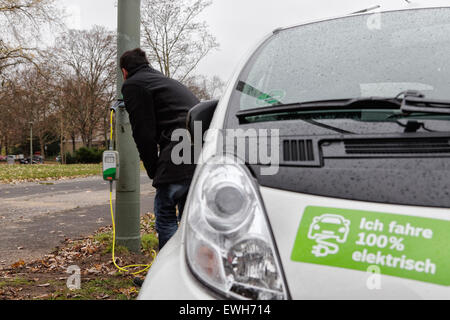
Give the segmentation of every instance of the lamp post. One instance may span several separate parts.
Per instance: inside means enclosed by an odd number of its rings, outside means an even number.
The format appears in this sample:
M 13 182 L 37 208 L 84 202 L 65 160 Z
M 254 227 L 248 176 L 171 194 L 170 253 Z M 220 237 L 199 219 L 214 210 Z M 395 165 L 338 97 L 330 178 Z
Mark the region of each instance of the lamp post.
M 32 166 L 33 156 L 33 122 L 31 121 L 29 122 L 30 126 L 30 163 Z
M 140 164 L 138 151 L 132 136 L 132 131 L 128 113 L 124 107 L 118 107 L 116 114 L 116 136 L 117 148 L 120 158 L 120 175 L 116 185 L 116 212 L 115 216 L 116 226 L 116 235 L 117 243 L 126 247 L 131 251 L 135 252 L 139 252 L 141 247 L 140 240 Z M 125 51 L 140 47 L 140 0 L 118 0 L 118 35 L 117 46 L 118 60 Z M 120 68 L 118 66 L 117 75 L 117 97 L 121 98 L 121 89 L 123 81 Z

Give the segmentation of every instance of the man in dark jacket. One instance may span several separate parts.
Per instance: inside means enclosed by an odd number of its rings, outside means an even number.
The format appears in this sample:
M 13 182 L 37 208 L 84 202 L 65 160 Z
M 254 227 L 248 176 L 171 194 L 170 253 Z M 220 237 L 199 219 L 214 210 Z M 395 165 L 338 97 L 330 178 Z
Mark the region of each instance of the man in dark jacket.
M 172 148 L 178 143 L 171 141 L 172 132 L 177 129 L 186 127 L 186 118 L 188 110 L 200 102 L 186 87 L 177 81 L 169 78 L 150 66 L 144 51 L 138 48 L 133 50 L 125 52 L 120 59 L 120 66 L 125 80 L 122 88 L 122 92 L 126 108 L 129 114 L 134 139 L 142 161 L 149 177 L 153 180 L 153 185 L 156 189 L 154 208 L 156 219 L 156 228 L 159 240 L 160 250 L 176 231 L 180 220 L 195 167 L 194 163 L 175 165 L 171 159 Z M 178 205 L 178 217 L 175 211 Z

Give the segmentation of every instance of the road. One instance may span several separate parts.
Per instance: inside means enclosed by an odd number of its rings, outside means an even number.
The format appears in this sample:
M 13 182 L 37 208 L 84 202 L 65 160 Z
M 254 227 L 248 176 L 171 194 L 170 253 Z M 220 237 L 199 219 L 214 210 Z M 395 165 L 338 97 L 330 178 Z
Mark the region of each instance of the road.
M 0 268 L 7 266 L 21 259 L 27 261 L 39 258 L 48 253 L 66 238 L 76 238 L 91 234 L 100 227 L 111 225 L 109 202 L 109 185 L 99 176 L 92 177 L 40 182 L 42 183 L 21 183 L 16 185 L 0 184 Z M 155 190 L 151 185 L 151 180 L 142 172 L 141 177 L 141 214 L 153 211 L 153 203 Z

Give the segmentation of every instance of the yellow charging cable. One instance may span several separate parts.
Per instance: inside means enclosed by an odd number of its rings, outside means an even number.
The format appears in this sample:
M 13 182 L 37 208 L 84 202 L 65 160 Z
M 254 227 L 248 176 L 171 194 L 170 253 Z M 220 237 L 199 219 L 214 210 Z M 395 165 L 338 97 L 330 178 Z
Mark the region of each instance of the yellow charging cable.
M 114 110 L 111 110 L 110 117 L 110 144 L 112 143 L 113 139 L 113 120 Z M 111 148 L 111 145 L 110 146 Z
M 115 257 L 115 223 L 113 207 L 112 200 L 112 181 L 110 181 L 110 207 L 112 223 L 113 236 L 112 241 L 112 259 L 113 263 L 118 270 L 122 272 L 130 272 L 133 276 L 146 271 L 151 267 L 152 263 L 148 264 L 141 264 L 129 265 L 122 267 L 116 264 Z M 112 110 L 110 117 L 110 141 L 112 144 L 113 130 L 113 118 L 114 110 Z M 135 272 L 131 272 L 130 268 L 135 268 L 140 267 L 144 268 Z M 153 257 L 153 262 L 157 254 L 155 250 L 151 250 Z
M 146 271 L 151 267 L 152 263 L 148 264 L 141 264 L 129 265 L 122 267 L 121 267 L 116 263 L 115 256 L 115 222 L 113 209 L 112 200 L 112 191 L 110 191 L 110 206 L 111 210 L 112 226 L 113 231 L 112 248 L 112 260 L 114 264 L 117 269 L 123 272 L 129 272 L 133 275 L 137 275 L 138 274 Z M 140 270 L 135 272 L 130 272 L 132 271 L 128 269 L 130 268 L 135 268 L 140 267 L 144 268 Z M 153 260 L 154 260 L 156 256 L 156 252 L 155 250 L 151 250 L 151 252 L 153 256 Z

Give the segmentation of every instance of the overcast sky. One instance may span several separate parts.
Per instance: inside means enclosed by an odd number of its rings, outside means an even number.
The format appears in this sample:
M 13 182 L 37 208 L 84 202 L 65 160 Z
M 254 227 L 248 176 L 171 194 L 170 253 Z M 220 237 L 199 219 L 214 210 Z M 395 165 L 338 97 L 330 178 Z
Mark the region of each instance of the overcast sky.
M 228 81 L 241 59 L 266 35 L 277 27 L 293 25 L 305 21 L 345 14 L 380 4 L 384 8 L 389 8 L 407 5 L 406 0 L 213 0 L 213 4 L 203 12 L 199 19 L 207 21 L 211 32 L 216 38 L 220 45 L 219 49 L 210 53 L 197 68 L 196 73 L 210 76 L 217 75 L 224 81 Z M 104 26 L 112 30 L 116 30 L 117 22 L 116 0 L 61 0 L 70 14 L 68 23 L 72 28 L 87 29 L 96 24 Z M 410 0 L 425 4 L 435 4 L 450 5 L 450 0 Z

